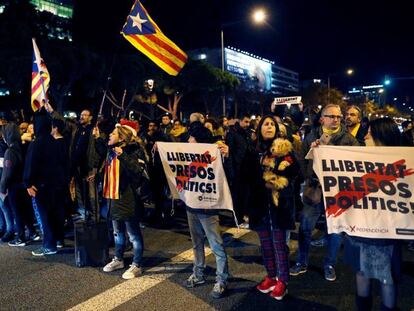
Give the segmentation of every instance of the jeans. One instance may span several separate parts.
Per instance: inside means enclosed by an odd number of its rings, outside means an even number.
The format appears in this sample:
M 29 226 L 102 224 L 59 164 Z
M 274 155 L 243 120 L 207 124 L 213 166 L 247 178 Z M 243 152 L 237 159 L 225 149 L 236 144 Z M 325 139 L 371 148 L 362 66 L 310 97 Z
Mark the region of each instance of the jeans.
M 39 211 L 36 201 L 36 198 L 34 197 L 32 197 L 32 205 L 34 213 L 37 223 L 39 227 L 40 232 L 43 236 L 43 226 Z
M 29 236 L 35 233 L 34 222 L 33 224 L 34 217 L 32 209 L 29 208 L 29 199 L 28 195 L 23 187 L 19 185 L 15 185 L 8 188 L 8 201 L 14 217 L 14 229 L 19 239 L 25 241 L 26 239 L 25 228 L 26 226 L 29 232 Z
M 43 230 L 43 247 L 50 250 L 56 250 L 57 246 L 57 241 L 63 241 L 64 213 L 64 207 L 58 202 L 62 199 L 61 195 L 62 191 L 58 189 L 50 187 L 39 187 L 35 197 L 37 206 L 41 221 Z
M 4 218 L 4 225 L 3 230 L 6 232 L 13 232 L 14 217 L 13 216 L 12 209 L 11 211 L 7 198 L 7 196 L 4 201 L 0 199 L 0 207 L 2 214 L 2 215 Z
M 203 275 L 205 266 L 204 237 L 204 232 L 206 236 L 212 251 L 215 256 L 217 269 L 216 274 L 216 282 L 226 284 L 229 275 L 228 270 L 228 266 L 227 255 L 225 251 L 222 238 L 220 233 L 219 222 L 219 215 L 208 215 L 200 213 L 194 213 L 187 211 L 187 215 L 191 238 L 192 239 L 194 255 L 194 264 L 193 271 L 196 276 L 201 278 Z
M 123 259 L 125 249 L 126 239 L 125 233 L 128 232 L 129 239 L 133 246 L 133 263 L 138 266 L 140 266 L 142 259 L 144 246 L 143 239 L 139 225 L 138 220 L 134 220 L 130 221 L 125 221 L 113 220 L 112 222 L 114 230 L 115 248 L 115 256 L 119 259 Z
M 304 265 L 308 265 L 309 250 L 310 246 L 311 238 L 312 231 L 314 230 L 316 223 L 321 214 L 324 213 L 324 207 L 323 203 L 315 205 L 304 204 L 301 216 L 300 222 L 298 242 L 299 242 L 298 262 Z M 342 240 L 342 234 L 327 234 L 327 253 L 324 260 L 324 267 L 329 266 L 327 265 L 335 266 L 337 257 L 337 253 L 340 247 Z M 325 226 L 326 229 L 326 223 Z

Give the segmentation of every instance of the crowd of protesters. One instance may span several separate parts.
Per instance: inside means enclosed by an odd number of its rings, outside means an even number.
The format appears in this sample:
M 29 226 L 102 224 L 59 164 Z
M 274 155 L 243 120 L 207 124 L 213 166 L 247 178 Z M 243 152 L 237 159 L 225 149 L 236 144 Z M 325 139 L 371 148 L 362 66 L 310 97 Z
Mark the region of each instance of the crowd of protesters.
M 222 154 L 225 172 L 233 199 L 235 215 L 240 226 L 257 232 L 261 247 L 266 276 L 256 289 L 280 301 L 287 293 L 289 278 L 307 272 L 312 233 L 318 221 L 324 218 L 324 207 L 321 195 L 304 196 L 301 189 L 320 185 L 309 160 L 304 160 L 308 151 L 323 143 L 342 146 L 414 146 L 413 120 L 404 123 L 402 134 L 392 118 L 381 118 L 364 124 L 362 112 L 358 106 L 348 106 L 344 112 L 338 105 L 329 104 L 306 121 L 300 108 L 290 115 L 288 107 L 285 112 L 253 117 L 247 113 L 236 119 L 206 117 L 197 111 L 191 114 L 186 124 L 183 120 L 172 120 L 169 114 L 162 115 L 161 120 L 117 119 L 94 118 L 92 110 L 83 109 L 77 122 L 64 118 L 47 102 L 30 123 L 0 114 L 0 176 L 0 240 L 12 247 L 22 247 L 35 241 L 42 240 L 42 246 L 32 251 L 33 256 L 55 255 L 65 244 L 65 233 L 73 229 L 73 221 L 93 221 L 99 218 L 107 220 L 112 233 L 116 256 L 102 270 L 108 272 L 124 268 L 124 252 L 130 244 L 134 253 L 132 263 L 122 276 L 125 280 L 140 276 L 144 245 L 141 229 L 145 227 L 144 222 L 159 226 L 172 225 L 172 206 L 185 204 L 173 200 L 169 192 L 161 161 L 156 148 L 156 142 L 216 143 Z M 326 281 L 335 281 L 337 255 L 343 241 L 345 245 L 345 260 L 354 268 L 356 275 L 356 303 L 358 310 L 370 310 L 372 305 L 371 284 L 374 279 L 380 281 L 383 311 L 396 308 L 397 286 L 400 279 L 402 241 L 348 237 L 341 234 L 327 234 L 325 222 L 323 241 L 326 245 L 326 254 L 323 264 Z M 205 265 L 204 245 L 206 237 L 216 259 L 217 269 L 216 282 L 211 293 L 213 297 L 219 298 L 225 295 L 229 274 L 227 257 L 220 231 L 219 211 L 196 210 L 186 207 L 189 228 L 194 250 L 194 269 L 186 284 L 189 288 L 205 283 L 204 271 Z M 289 237 L 299 221 L 297 263 L 289 268 Z M 364 264 L 363 251 L 368 248 L 383 260 L 375 267 Z M 148 174 L 149 186 L 144 195 L 136 190 L 142 183 L 143 174 Z M 325 133 L 330 141 L 321 140 Z M 412 241 L 407 247 L 414 251 Z

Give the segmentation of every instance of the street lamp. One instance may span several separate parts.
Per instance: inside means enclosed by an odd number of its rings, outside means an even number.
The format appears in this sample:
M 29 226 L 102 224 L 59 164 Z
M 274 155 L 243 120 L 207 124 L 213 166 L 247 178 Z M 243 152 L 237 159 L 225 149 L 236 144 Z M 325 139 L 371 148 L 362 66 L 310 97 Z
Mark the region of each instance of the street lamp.
M 224 61 L 225 63 L 224 56 L 224 27 L 226 27 L 245 22 L 245 20 L 241 20 L 235 22 L 225 23 L 221 25 L 221 68 L 223 73 L 225 70 Z M 256 24 L 262 24 L 266 21 L 267 17 L 266 11 L 264 9 L 260 8 L 261 9 L 255 9 L 251 15 L 251 17 L 252 21 Z M 226 100 L 225 95 L 224 93 L 222 99 L 223 111 L 223 115 L 227 114 L 226 113 Z
M 257 9 L 253 12 L 252 17 L 253 21 L 257 24 L 261 24 L 265 22 L 267 17 L 264 9 Z

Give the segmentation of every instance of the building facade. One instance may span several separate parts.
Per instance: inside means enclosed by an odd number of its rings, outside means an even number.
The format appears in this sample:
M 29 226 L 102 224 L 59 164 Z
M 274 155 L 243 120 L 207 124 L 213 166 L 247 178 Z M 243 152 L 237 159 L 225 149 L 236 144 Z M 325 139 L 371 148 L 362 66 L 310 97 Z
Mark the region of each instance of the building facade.
M 50 39 L 59 39 L 61 40 L 66 39 L 72 42 L 72 28 L 73 6 L 73 0 L 31 0 L 31 2 L 39 13 L 47 12 L 52 14 L 51 18 L 48 18 L 45 22 L 42 35 L 46 35 Z
M 253 90 L 261 92 L 269 92 L 277 96 L 282 96 L 297 95 L 299 91 L 299 74 L 296 72 L 277 65 L 272 61 L 242 50 L 232 47 L 226 47 L 223 52 L 224 56 L 224 62 L 222 65 L 222 53 L 221 49 L 201 49 L 193 50 L 189 52 L 190 57 L 197 60 L 203 60 L 216 67 L 221 68 L 229 72 L 238 77 L 241 82 L 241 87 L 247 90 Z

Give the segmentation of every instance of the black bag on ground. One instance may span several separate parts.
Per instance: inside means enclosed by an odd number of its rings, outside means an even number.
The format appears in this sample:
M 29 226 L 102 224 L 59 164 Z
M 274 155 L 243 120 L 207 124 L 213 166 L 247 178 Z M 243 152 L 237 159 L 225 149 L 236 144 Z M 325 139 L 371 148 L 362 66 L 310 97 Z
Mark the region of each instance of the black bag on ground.
M 75 262 L 77 267 L 92 266 L 94 267 L 103 266 L 109 261 L 109 251 L 108 230 L 108 226 L 106 222 L 87 223 L 85 222 L 76 222 L 74 225 L 75 253 Z

